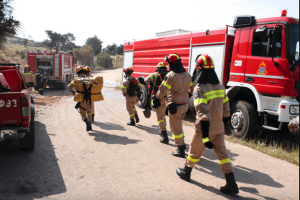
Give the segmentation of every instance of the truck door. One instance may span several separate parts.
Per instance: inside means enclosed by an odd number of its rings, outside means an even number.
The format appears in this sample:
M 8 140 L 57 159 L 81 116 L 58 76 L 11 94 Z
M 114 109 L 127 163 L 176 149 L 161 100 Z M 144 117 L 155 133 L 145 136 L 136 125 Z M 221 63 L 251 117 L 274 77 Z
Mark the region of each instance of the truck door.
M 131 51 L 128 51 L 124 52 L 123 68 L 123 70 L 128 67 L 132 67 L 133 65 L 133 53 L 135 52 Z M 122 72 L 122 81 L 123 83 L 123 78 L 125 74 Z
M 268 40 L 272 40 L 268 36 L 268 30 L 273 30 L 276 24 L 265 24 L 267 25 L 259 25 L 251 27 L 249 40 L 248 53 L 246 64 L 245 77 L 245 82 L 255 86 L 255 87 L 259 93 L 281 95 L 283 91 L 283 82 L 285 70 L 285 66 L 287 65 L 286 54 L 285 48 L 286 44 L 285 37 L 285 26 L 282 24 L 277 24 L 283 26 L 277 28 L 276 32 L 278 33 L 276 43 L 276 47 L 274 59 L 275 62 L 278 62 L 278 67 L 275 67 L 270 54 L 268 54 Z

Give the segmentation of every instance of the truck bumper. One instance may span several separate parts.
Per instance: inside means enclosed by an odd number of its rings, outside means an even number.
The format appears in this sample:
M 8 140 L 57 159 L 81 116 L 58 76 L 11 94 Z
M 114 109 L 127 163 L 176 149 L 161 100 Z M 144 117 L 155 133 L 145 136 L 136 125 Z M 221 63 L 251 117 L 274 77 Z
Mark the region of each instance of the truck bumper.
M 0 129 L 0 142 L 5 140 L 8 139 L 20 139 L 24 137 L 26 133 L 27 133 L 31 130 L 29 128 L 17 127 L 19 128 L 14 127 L 12 128 L 4 128 Z
M 295 106 L 299 108 L 299 102 L 295 99 L 284 98 L 286 97 L 282 98 L 278 102 L 278 109 L 277 111 L 271 110 L 263 110 L 266 112 L 270 115 L 274 115 L 278 116 L 278 121 L 281 122 L 285 123 L 289 123 L 291 120 L 299 115 L 299 113 L 291 113 L 291 106 Z M 276 98 L 273 98 L 273 102 L 275 99 Z

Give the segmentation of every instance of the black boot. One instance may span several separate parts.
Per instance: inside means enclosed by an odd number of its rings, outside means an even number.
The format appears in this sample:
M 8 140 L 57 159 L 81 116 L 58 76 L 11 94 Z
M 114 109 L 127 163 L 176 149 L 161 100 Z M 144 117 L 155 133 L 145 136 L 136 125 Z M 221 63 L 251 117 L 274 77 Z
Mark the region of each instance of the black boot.
M 235 194 L 239 193 L 239 190 L 237 185 L 235 179 L 233 172 L 232 172 L 228 174 L 225 174 L 226 184 L 225 186 L 220 188 L 220 190 L 222 193 L 229 194 Z
M 178 148 L 176 152 L 172 152 L 172 155 L 178 157 L 185 158 L 185 150 L 184 152 L 185 145 L 181 145 L 183 146 L 178 146 Z
M 176 172 L 179 177 L 180 175 L 180 178 L 186 181 L 190 181 L 190 179 L 192 168 L 185 166 L 183 169 L 179 168 L 176 169 Z
M 166 130 L 164 131 L 159 132 L 161 133 L 162 139 L 160 139 L 160 142 L 166 144 L 170 143 L 169 142 L 168 135 L 167 136 L 167 131 Z
M 96 115 L 92 114 L 92 122 L 94 122 L 94 116 Z
M 137 114 L 134 115 L 136 122 L 137 123 L 139 123 L 139 118 Z
M 87 132 L 93 129 L 92 128 L 92 127 L 90 122 L 86 119 L 84 120 L 86 123 L 86 130 Z
M 130 119 L 130 122 L 126 124 L 128 125 L 133 126 L 135 126 L 135 122 L 134 119 Z

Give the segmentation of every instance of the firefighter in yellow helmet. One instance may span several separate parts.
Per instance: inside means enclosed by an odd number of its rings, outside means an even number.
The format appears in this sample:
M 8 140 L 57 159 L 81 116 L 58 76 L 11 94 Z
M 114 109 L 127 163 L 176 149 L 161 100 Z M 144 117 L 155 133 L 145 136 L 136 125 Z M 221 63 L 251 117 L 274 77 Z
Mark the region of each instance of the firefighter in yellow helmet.
M 79 108 L 82 120 L 86 123 L 86 131 L 88 131 L 92 130 L 92 124 L 91 126 L 92 118 L 92 114 L 90 102 L 83 101 L 79 101 L 81 102 L 78 102 L 75 108 Z M 77 72 L 78 77 L 86 77 L 85 75 L 85 71 L 83 67 L 82 66 L 78 66 L 76 69 L 76 74 Z M 74 96 L 76 92 L 72 89 L 76 86 L 75 85 L 74 79 L 67 87 L 70 92 L 71 92 Z
M 131 67 L 127 67 L 129 68 L 124 69 L 125 75 L 125 79 L 127 79 L 123 82 L 122 89 L 122 93 L 126 98 L 126 105 L 130 118 L 130 122 L 126 125 L 134 126 L 136 125 L 134 124 L 139 122 L 139 118 L 136 110 L 135 105 L 139 100 L 142 90 L 140 82 L 135 78 L 133 77 L 132 76 L 133 71 Z M 134 119 L 135 117 L 135 121 Z
M 182 126 L 182 122 L 188 109 L 189 93 L 192 95 L 193 87 L 192 79 L 190 75 L 185 69 L 182 64 L 181 59 L 177 54 L 173 53 L 166 56 L 165 62 L 166 61 L 168 62 L 170 71 L 165 77 L 159 88 L 155 98 L 153 100 L 152 104 L 156 104 L 162 99 L 166 96 L 167 104 L 167 108 L 169 112 L 169 119 L 170 127 L 173 137 L 178 148 L 177 151 L 172 153 L 173 157 L 174 156 L 185 158 L 185 150 L 184 135 Z
M 157 93 L 158 89 L 163 81 L 164 78 L 169 71 L 168 72 L 166 65 L 165 66 L 164 62 L 159 62 L 157 66 L 155 72 L 146 77 L 144 81 L 149 85 L 150 85 L 151 90 L 153 87 L 152 93 L 154 98 Z M 158 125 L 160 130 L 160 134 L 162 138 L 160 141 L 162 143 L 168 144 L 170 142 L 169 141 L 166 129 L 166 121 L 165 117 L 166 107 L 165 98 L 161 98 L 159 102 L 159 105 L 156 105 L 155 111 L 156 111 Z
M 196 59 L 196 67 L 193 74 L 193 83 L 195 85 L 193 96 L 196 113 L 195 131 L 193 135 L 188 156 L 183 169 L 177 168 L 176 173 L 183 179 L 190 182 L 190 178 L 192 169 L 199 160 L 206 148 L 213 149 L 219 160 L 221 171 L 225 174 L 226 184 L 225 186 L 220 188 L 220 191 L 227 194 L 237 194 L 239 191 L 235 179 L 231 162 L 226 150 L 224 138 L 224 123 L 228 123 L 230 115 L 229 100 L 225 93 L 225 89 L 222 84 L 220 84 L 219 80 L 214 70 L 214 63 L 210 56 L 206 54 L 199 54 Z
M 89 66 L 87 66 L 83 69 L 85 70 L 85 75 L 88 77 L 93 77 L 91 74 L 91 70 Z M 94 102 L 91 102 L 92 110 L 92 122 L 94 122 L 95 110 Z
M 32 95 L 33 91 L 33 85 L 36 86 L 36 82 L 34 73 L 31 70 L 30 72 L 30 68 L 28 64 L 25 65 L 25 66 L 23 75 L 25 79 L 26 83 L 28 83 L 32 85 L 32 87 L 29 87 L 29 91 Z

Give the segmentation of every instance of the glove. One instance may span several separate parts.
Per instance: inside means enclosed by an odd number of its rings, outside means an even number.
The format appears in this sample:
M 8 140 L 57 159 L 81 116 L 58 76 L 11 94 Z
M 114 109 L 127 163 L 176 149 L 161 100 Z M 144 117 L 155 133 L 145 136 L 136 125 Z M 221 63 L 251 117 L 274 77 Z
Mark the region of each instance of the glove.
M 73 90 L 72 93 L 74 97 L 76 93 L 76 92 Z
M 224 125 L 227 124 L 230 119 L 230 117 L 223 117 L 223 121 Z
M 208 121 L 200 121 L 201 129 L 203 138 L 202 136 L 202 140 L 204 144 L 207 148 L 211 149 L 213 148 L 213 144 L 212 143 L 209 139 L 209 128 L 210 122 Z
M 153 108 L 157 108 L 161 106 L 159 98 L 158 100 L 156 96 L 154 96 L 152 102 L 151 100 L 151 104 Z

